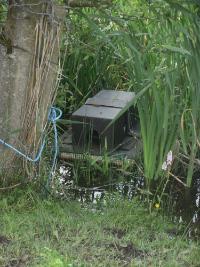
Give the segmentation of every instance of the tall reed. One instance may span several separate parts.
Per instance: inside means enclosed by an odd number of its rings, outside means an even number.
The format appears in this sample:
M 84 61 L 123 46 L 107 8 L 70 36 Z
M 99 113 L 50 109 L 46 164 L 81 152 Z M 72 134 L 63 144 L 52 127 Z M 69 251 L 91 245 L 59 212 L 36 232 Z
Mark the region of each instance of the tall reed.
M 72 14 L 71 19 L 76 22 L 77 32 L 73 35 L 69 49 L 69 54 L 65 64 L 65 78 L 62 82 L 68 86 L 67 94 L 74 96 L 73 107 L 77 106 L 97 90 L 108 88 L 131 90 L 137 92 L 137 106 L 139 115 L 143 145 L 143 153 L 144 171 L 148 185 L 153 181 L 166 174 L 161 168 L 170 150 L 173 154 L 173 160 L 181 157 L 180 161 L 185 161 L 183 168 L 187 185 L 191 185 L 195 165 L 198 161 L 200 126 L 199 122 L 200 96 L 199 92 L 200 56 L 199 48 L 200 42 L 199 32 L 200 26 L 198 1 L 184 1 L 158 0 L 152 1 L 140 0 L 127 2 L 124 0 L 116 1 L 112 9 L 91 11 L 87 9 L 82 12 Z M 179 150 L 175 149 L 177 143 L 181 144 Z

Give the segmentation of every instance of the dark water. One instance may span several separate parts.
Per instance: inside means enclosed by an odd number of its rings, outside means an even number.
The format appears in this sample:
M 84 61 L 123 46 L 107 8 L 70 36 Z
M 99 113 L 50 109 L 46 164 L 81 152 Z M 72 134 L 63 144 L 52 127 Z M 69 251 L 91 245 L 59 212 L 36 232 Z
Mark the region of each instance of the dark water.
M 142 200 L 146 200 L 148 196 L 153 207 L 158 201 L 153 193 L 149 195 L 144 189 L 145 183 L 144 178 L 140 176 L 129 177 L 126 179 L 115 181 L 104 181 L 104 183 L 96 186 L 84 186 L 84 184 L 75 182 L 73 175 L 72 167 L 61 165 L 58 172 L 58 183 L 56 193 L 63 198 L 71 199 L 75 199 L 83 203 L 91 203 L 97 206 L 102 205 L 106 200 L 106 196 L 114 195 L 116 193 L 123 198 L 131 200 L 136 196 Z M 169 215 L 175 223 L 187 225 L 187 234 L 188 238 L 200 239 L 200 177 L 196 177 L 191 189 L 186 192 L 183 186 L 174 181 L 169 182 L 169 186 L 166 187 L 166 192 L 163 196 L 160 204 L 161 213 L 163 211 Z
M 72 169 L 63 165 L 59 167 L 59 173 L 58 180 L 60 185 L 62 189 L 64 190 L 59 192 L 63 196 L 66 192 L 70 192 L 71 196 L 80 201 L 85 202 L 89 201 L 90 202 L 96 202 L 96 199 L 101 199 L 107 194 L 113 193 L 116 192 L 122 196 L 126 197 L 130 200 L 141 191 L 144 187 L 144 178 L 142 177 L 134 177 L 134 179 L 130 179 L 121 181 L 106 181 L 102 184 L 98 184 L 97 186 L 89 186 L 83 185 L 85 184 L 81 182 L 79 183 L 75 182 L 73 179 Z

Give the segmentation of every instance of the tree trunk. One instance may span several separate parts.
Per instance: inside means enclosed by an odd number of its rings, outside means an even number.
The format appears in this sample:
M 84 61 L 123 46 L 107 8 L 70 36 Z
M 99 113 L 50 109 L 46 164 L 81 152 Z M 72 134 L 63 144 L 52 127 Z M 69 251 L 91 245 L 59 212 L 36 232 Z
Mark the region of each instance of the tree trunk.
M 40 142 L 40 138 L 47 121 L 48 111 L 54 97 L 56 88 L 59 66 L 58 62 L 59 56 L 59 43 L 60 37 L 61 21 L 64 17 L 64 9 L 54 6 L 50 0 L 44 2 L 37 0 L 14 0 L 9 2 L 9 8 L 7 20 L 3 32 L 5 43 L 0 44 L 0 107 L 0 138 L 10 143 L 25 153 L 30 155 L 34 158 Z M 0 144 L 0 167 L 4 174 L 12 166 L 12 172 L 14 167 L 18 167 L 15 160 L 16 155 Z

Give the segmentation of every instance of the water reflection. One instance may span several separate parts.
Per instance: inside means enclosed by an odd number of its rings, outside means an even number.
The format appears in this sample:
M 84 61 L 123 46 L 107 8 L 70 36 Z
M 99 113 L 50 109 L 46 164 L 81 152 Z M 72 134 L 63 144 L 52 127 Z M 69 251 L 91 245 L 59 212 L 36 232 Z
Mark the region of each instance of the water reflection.
M 107 194 L 113 194 L 116 192 L 130 200 L 135 196 L 139 196 L 143 198 L 142 192 L 144 188 L 145 184 L 144 177 L 135 177 L 128 180 L 118 181 L 107 183 L 106 184 L 94 187 L 86 187 L 80 186 L 74 182 L 73 178 L 73 174 L 72 167 L 63 165 L 59 167 L 58 180 L 61 191 L 57 190 L 57 192 L 61 197 L 75 199 L 84 204 L 91 203 L 95 205 L 101 204 L 101 205 L 105 203 Z M 171 209 L 174 205 L 175 211 L 173 217 L 173 221 L 182 224 L 188 224 L 188 237 L 195 237 L 200 235 L 200 219 L 199 215 L 200 201 L 200 178 L 195 181 L 192 191 L 193 198 L 191 199 L 191 203 L 184 203 L 184 194 L 181 193 L 181 189 L 176 192 L 169 193 L 170 197 Z M 191 215 L 188 214 L 192 211 Z

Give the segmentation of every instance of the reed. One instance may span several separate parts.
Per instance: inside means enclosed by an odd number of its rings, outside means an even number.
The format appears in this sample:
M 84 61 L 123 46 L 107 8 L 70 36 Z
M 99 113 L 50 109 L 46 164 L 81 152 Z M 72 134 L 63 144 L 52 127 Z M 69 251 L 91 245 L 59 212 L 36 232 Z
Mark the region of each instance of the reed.
M 161 169 L 169 151 L 173 153 L 173 160 L 182 159 L 185 163 L 181 174 L 185 177 L 182 182 L 187 182 L 187 187 L 191 185 L 194 170 L 198 161 L 200 128 L 199 123 L 200 96 L 199 91 L 200 55 L 198 47 L 200 43 L 199 36 L 199 6 L 197 1 L 174 1 L 166 0 L 149 2 L 145 1 L 130 1 L 129 7 L 125 1 L 116 1 L 113 9 L 75 11 L 71 17 L 72 22 L 76 22 L 76 34 L 72 35 L 68 58 L 65 64 L 65 77 L 63 83 L 68 85 L 68 106 L 72 103 L 70 99 L 73 95 L 73 109 L 84 102 L 86 98 L 102 88 L 111 88 L 136 91 L 136 105 L 138 110 L 143 144 L 143 161 L 145 177 L 148 185 L 153 181 L 163 177 L 174 173 L 178 175 L 170 166 L 166 171 Z M 80 24 L 84 30 L 80 32 Z

